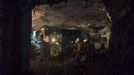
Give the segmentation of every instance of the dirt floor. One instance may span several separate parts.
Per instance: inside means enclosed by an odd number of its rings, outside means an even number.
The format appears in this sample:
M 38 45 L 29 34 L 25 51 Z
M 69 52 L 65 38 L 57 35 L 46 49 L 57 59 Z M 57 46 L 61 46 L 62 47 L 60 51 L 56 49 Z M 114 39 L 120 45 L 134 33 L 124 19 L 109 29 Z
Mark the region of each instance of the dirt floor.
M 73 59 L 59 60 L 55 59 L 51 60 L 47 60 L 43 62 L 41 62 L 37 59 L 33 59 L 35 60 L 31 60 L 31 64 L 30 71 L 31 71 L 36 75 L 105 75 L 104 72 L 103 65 L 102 67 L 103 62 L 101 61 L 97 61 L 90 63 L 92 62 L 84 62 L 80 64 L 77 64 Z

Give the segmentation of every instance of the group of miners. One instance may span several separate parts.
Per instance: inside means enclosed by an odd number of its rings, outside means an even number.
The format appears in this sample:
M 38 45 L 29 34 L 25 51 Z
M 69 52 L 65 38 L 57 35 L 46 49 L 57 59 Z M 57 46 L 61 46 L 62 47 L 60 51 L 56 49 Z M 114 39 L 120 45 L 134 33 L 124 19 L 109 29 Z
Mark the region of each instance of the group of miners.
M 90 39 L 85 39 L 79 38 L 81 37 L 76 38 L 75 43 L 74 41 L 72 42 L 68 42 L 70 43 L 66 44 L 66 47 L 61 49 L 61 45 L 63 48 L 63 46 L 56 42 L 55 43 L 56 39 L 52 39 L 53 43 L 50 44 L 50 41 L 48 42 L 44 40 L 45 36 L 44 31 L 43 29 L 42 31 L 39 35 L 40 41 L 40 61 L 44 61 L 44 60 L 52 58 L 50 57 L 55 57 L 60 55 L 61 53 L 62 55 L 59 57 L 63 57 L 61 56 L 66 54 L 66 53 L 70 54 L 70 57 L 71 55 L 73 59 L 78 63 L 82 61 L 83 60 L 87 62 L 90 61 L 92 62 L 94 59 L 95 46 L 94 46 L 93 42 L 90 41 Z M 71 51 L 70 52 L 70 53 L 67 52 Z M 63 54 L 62 53 L 63 51 Z
M 68 45 L 68 48 L 65 50 L 70 51 L 70 49 L 72 53 L 70 53 L 74 60 L 78 63 L 80 63 L 82 60 L 83 58 L 85 62 L 91 61 L 95 60 L 93 59 L 94 55 L 93 56 L 94 52 L 94 45 L 90 43 L 92 42 L 89 41 L 89 39 L 84 40 L 84 42 L 81 38 L 77 38 L 75 42 L 76 43 L 71 43 L 71 41 Z M 43 40 L 44 39 L 44 35 L 41 34 L 40 37 L 40 42 L 41 40 L 40 45 L 40 61 L 44 61 L 45 59 L 49 59 L 52 55 L 53 57 L 55 57 L 59 54 L 61 53 L 57 52 L 58 51 L 60 50 L 56 50 L 57 45 L 55 44 L 54 46 L 52 43 L 52 46 L 48 43 Z M 56 51 L 52 51 L 50 52 L 50 48 L 51 49 L 55 50 Z M 53 53 L 51 52 L 55 52 L 56 53 Z M 51 54 L 51 55 L 50 57 L 50 53 Z
M 80 63 L 81 61 L 90 62 L 88 61 L 93 62 L 94 60 L 94 53 L 95 49 L 94 51 L 94 45 L 90 43 L 92 42 L 88 39 L 82 40 L 81 38 L 77 38 L 74 44 L 71 44 L 73 45 L 69 48 L 72 50 L 72 55 L 74 60 L 78 63 Z

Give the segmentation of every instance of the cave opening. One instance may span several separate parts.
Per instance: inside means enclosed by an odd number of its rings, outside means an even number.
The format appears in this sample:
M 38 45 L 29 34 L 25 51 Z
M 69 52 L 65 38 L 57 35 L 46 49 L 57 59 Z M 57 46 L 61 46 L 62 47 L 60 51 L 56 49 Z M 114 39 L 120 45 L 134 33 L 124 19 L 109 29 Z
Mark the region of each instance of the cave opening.
M 98 73 L 97 73 L 97 69 L 102 67 L 98 66 L 100 67 L 94 66 L 97 64 L 102 66 L 105 62 L 105 58 L 109 50 L 109 42 L 111 31 L 110 27 L 111 29 L 112 22 L 111 24 L 111 19 L 105 9 L 104 5 L 100 3 L 97 0 L 93 1 L 88 1 L 88 3 L 84 2 L 88 0 L 79 0 L 75 1 L 68 0 L 68 2 L 66 3 L 62 3 L 50 5 L 40 5 L 34 6 L 36 7 L 32 9 L 32 24 L 31 43 L 32 47 L 30 51 L 30 70 L 32 70 L 36 74 L 43 75 L 41 74 L 49 75 L 57 73 L 60 75 L 69 74 L 67 75 L 72 75 L 76 74 L 81 75 L 86 74 L 86 75 L 90 74 L 85 68 L 89 69 L 89 66 L 93 65 L 94 68 L 96 68 L 95 70 L 93 70 L 91 74 L 95 74 L 101 73 L 103 70 L 103 68 L 98 70 Z M 75 68 L 76 72 L 73 72 Z M 72 71 L 69 70 L 71 69 Z

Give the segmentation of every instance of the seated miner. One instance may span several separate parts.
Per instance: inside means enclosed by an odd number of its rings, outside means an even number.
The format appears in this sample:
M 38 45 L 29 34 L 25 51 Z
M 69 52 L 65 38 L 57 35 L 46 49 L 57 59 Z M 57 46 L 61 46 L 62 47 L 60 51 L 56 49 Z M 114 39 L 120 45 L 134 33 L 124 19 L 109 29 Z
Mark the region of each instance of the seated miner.
M 57 43 L 55 38 L 52 38 L 52 42 L 50 46 L 51 46 L 50 51 L 50 57 L 55 57 L 59 56 L 61 50 L 60 45 L 58 42 Z

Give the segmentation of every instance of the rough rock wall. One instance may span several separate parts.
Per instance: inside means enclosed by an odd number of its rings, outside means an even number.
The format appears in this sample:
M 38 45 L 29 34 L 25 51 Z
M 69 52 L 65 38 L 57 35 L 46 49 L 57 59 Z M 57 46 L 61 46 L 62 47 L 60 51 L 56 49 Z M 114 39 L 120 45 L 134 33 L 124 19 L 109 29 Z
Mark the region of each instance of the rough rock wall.
M 81 28 L 86 29 L 87 29 L 89 24 L 94 25 L 98 25 L 98 26 L 102 25 L 106 25 L 106 20 L 107 22 L 105 14 L 101 9 L 100 11 L 99 7 L 98 0 L 87 0 L 90 1 L 86 4 L 88 4 L 88 8 L 85 8 L 85 0 L 68 0 L 68 2 L 66 5 L 65 3 L 55 4 L 51 7 L 49 5 L 45 5 L 37 6 L 33 9 L 33 19 L 32 26 L 33 28 L 40 27 L 44 25 L 49 25 L 63 27 L 67 28 L 71 28 L 75 27 L 81 29 Z
M 107 63 L 107 71 L 109 75 L 132 75 L 134 74 L 132 70 L 134 69 L 134 63 L 133 65 L 134 61 L 134 54 L 133 56 L 134 52 L 133 50 L 134 48 L 134 40 L 131 38 L 134 38 L 133 36 L 134 32 L 133 29 L 134 31 L 134 23 L 133 19 L 134 19 L 133 7 L 134 1 L 132 0 L 103 0 L 104 3 L 110 15 L 112 20 L 112 24 L 111 31 L 112 32 L 110 42 L 110 50 Z

